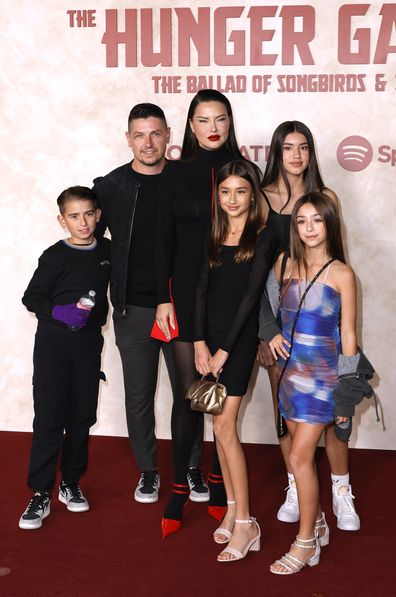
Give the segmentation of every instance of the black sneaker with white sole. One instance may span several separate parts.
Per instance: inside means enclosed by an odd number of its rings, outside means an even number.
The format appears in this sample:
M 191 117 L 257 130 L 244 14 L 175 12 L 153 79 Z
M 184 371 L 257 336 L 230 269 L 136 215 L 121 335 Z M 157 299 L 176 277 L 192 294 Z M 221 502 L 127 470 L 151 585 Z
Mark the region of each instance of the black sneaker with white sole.
M 208 502 L 210 498 L 210 494 L 208 486 L 204 480 L 203 476 L 199 468 L 195 467 L 190 467 L 187 474 L 187 479 L 190 490 L 190 494 L 189 499 L 195 502 Z
M 66 505 L 68 510 L 72 512 L 83 512 L 89 510 L 89 505 L 81 490 L 79 485 L 77 482 L 73 483 L 66 483 L 62 481 L 59 488 L 59 501 Z
M 155 469 L 152 470 L 142 471 L 140 477 L 139 481 L 134 494 L 134 498 L 137 502 L 142 503 L 154 503 L 158 501 L 159 490 L 160 484 L 160 477 L 158 471 Z
M 22 529 L 36 529 L 41 527 L 43 519 L 47 517 L 50 513 L 50 507 L 51 495 L 45 492 L 36 492 L 30 501 L 24 513 L 19 520 L 19 527 Z

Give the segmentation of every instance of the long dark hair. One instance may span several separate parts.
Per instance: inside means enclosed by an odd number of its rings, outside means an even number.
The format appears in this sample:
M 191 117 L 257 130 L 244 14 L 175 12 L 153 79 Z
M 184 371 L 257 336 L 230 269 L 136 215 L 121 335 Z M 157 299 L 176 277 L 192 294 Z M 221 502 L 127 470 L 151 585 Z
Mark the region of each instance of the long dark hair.
M 216 197 L 211 237 L 209 247 L 209 262 L 211 267 L 217 266 L 221 264 L 220 251 L 220 246 L 226 239 L 228 231 L 228 219 L 226 214 L 221 207 L 218 197 L 218 190 L 220 185 L 229 177 L 234 175 L 242 178 L 251 184 L 253 194 L 246 222 L 240 238 L 238 250 L 235 256 L 235 262 L 249 261 L 253 257 L 258 234 L 263 228 L 265 224 L 262 214 L 261 206 L 262 196 L 260 188 L 260 181 L 255 166 L 246 160 L 236 160 L 228 163 L 219 170 L 216 179 Z
M 199 91 L 192 100 L 189 107 L 184 134 L 181 155 L 181 160 L 190 160 L 195 158 L 198 148 L 198 142 L 190 126 L 190 122 L 194 116 L 197 106 L 201 103 L 214 101 L 222 103 L 225 107 L 229 120 L 229 131 L 228 138 L 223 147 L 228 150 L 231 155 L 236 159 L 240 160 L 244 159 L 239 149 L 236 138 L 233 116 L 231 105 L 225 95 L 214 89 L 205 89 Z
M 305 204 L 309 203 L 313 205 L 317 212 L 323 220 L 326 231 L 326 250 L 329 256 L 345 263 L 345 258 L 341 230 L 340 220 L 335 203 L 328 195 L 320 192 L 312 192 L 304 195 L 298 199 L 293 209 L 291 217 L 290 240 L 290 251 L 292 263 L 297 262 L 300 277 L 303 265 L 306 275 L 308 268 L 305 255 L 305 248 L 304 244 L 300 238 L 298 232 L 297 217 L 299 209 Z
M 291 198 L 291 189 L 283 163 L 283 147 L 285 139 L 290 133 L 296 132 L 302 134 L 306 139 L 309 151 L 309 161 L 307 169 L 304 171 L 303 176 L 305 187 L 305 193 L 308 193 L 317 191 L 321 192 L 326 188 L 320 173 L 316 155 L 313 137 L 309 128 L 303 123 L 299 121 L 287 121 L 280 124 L 275 130 L 272 137 L 268 158 L 261 186 L 265 189 L 275 185 L 281 176 L 286 186 L 288 197 L 286 204 L 282 207 L 281 212 L 285 209 Z

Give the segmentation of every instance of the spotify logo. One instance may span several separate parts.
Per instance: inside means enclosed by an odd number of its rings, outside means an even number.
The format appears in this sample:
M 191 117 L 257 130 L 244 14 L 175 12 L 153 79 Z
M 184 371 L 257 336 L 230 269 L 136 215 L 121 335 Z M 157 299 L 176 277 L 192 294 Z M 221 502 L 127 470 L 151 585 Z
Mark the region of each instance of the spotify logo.
M 371 162 L 373 155 L 373 150 L 371 144 L 364 138 L 357 135 L 346 137 L 339 145 L 337 151 L 337 159 L 341 167 L 342 167 L 346 170 L 353 172 L 357 172 L 366 168 Z

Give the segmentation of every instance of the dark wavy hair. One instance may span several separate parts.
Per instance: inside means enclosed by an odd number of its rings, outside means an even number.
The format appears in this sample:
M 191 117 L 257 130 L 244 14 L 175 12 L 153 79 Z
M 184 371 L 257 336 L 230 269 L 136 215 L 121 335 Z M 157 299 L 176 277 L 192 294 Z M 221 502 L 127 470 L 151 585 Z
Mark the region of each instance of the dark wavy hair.
M 312 192 L 304 195 L 298 199 L 293 209 L 291 217 L 290 240 L 290 252 L 292 263 L 297 262 L 300 277 L 303 265 L 307 277 L 307 272 L 308 268 L 305 256 L 305 246 L 299 236 L 297 221 L 298 212 L 303 205 L 308 203 L 312 204 L 323 220 L 326 232 L 326 250 L 329 256 L 339 260 L 345 263 L 345 258 L 341 230 L 340 218 L 334 201 L 326 194 L 319 192 Z
M 291 198 L 291 189 L 283 163 L 283 147 L 285 139 L 290 133 L 296 132 L 304 135 L 307 141 L 309 152 L 309 164 L 303 175 L 305 186 L 305 193 L 315 192 L 317 191 L 321 192 L 326 188 L 320 173 L 316 155 L 313 137 L 309 128 L 303 123 L 299 121 L 287 121 L 280 124 L 275 130 L 272 137 L 268 158 L 264 175 L 261 185 L 264 189 L 276 184 L 280 177 L 284 180 L 288 194 L 288 198 L 286 204 L 282 207 L 281 212 L 285 209 Z
M 246 160 L 236 160 L 228 163 L 219 170 L 216 179 L 216 197 L 212 227 L 211 237 L 209 245 L 209 261 L 211 268 L 221 264 L 220 248 L 226 239 L 228 231 L 228 219 L 226 214 L 221 207 L 218 197 L 218 190 L 220 185 L 230 176 L 238 176 L 250 183 L 253 193 L 253 197 L 249 207 L 249 213 L 242 233 L 240 238 L 238 250 L 235 255 L 235 260 L 237 263 L 250 260 L 253 257 L 258 234 L 265 226 L 261 208 L 262 196 L 260 186 L 260 178 L 254 165 Z
M 239 149 L 236 138 L 233 116 L 231 105 L 228 99 L 219 91 L 212 89 L 205 89 L 199 91 L 194 97 L 191 102 L 188 111 L 184 134 L 181 155 L 181 160 L 191 160 L 195 158 L 199 146 L 196 137 L 190 127 L 190 123 L 195 113 L 197 106 L 201 103 L 205 103 L 214 101 L 222 103 L 225 106 L 229 120 L 229 131 L 228 138 L 223 147 L 228 150 L 235 159 L 243 160 L 244 158 Z

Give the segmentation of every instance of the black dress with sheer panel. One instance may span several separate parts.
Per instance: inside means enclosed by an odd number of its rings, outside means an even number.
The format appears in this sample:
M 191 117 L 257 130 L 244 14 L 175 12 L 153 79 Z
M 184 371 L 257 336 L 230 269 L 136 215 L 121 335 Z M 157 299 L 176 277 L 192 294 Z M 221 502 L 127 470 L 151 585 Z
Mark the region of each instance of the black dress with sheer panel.
M 277 212 L 273 209 L 264 191 L 263 194 L 269 209 L 267 221 L 267 227 L 270 228 L 279 240 L 278 254 L 276 257 L 282 252 L 289 250 L 290 242 L 290 234 L 291 214 L 285 214 Z
M 161 176 L 160 189 L 159 222 L 156 260 L 157 274 L 158 304 L 170 302 L 169 289 L 169 278 L 172 282 L 172 294 L 179 327 L 179 341 L 194 342 L 194 321 L 196 288 L 202 260 L 204 243 L 210 233 L 212 206 L 215 178 L 220 168 L 235 158 L 224 148 L 212 151 L 199 148 L 193 161 L 178 161 L 168 162 Z
M 259 318 L 259 338 L 268 342 L 277 334 L 280 333 L 268 296 L 274 295 L 278 296 L 278 289 L 279 285 L 273 271 L 269 275 L 266 291 L 263 294 L 261 302 Z M 289 250 L 290 244 L 290 234 L 291 214 L 284 214 L 277 212 L 273 209 L 264 191 L 263 193 L 264 197 L 269 209 L 267 220 L 267 226 L 278 239 L 278 247 L 274 257 L 274 263 L 280 254 Z
M 197 293 L 196 306 L 196 340 L 205 340 L 212 355 L 220 348 L 226 351 L 229 355 L 219 379 L 226 386 L 229 395 L 241 396 L 246 393 L 257 350 L 258 338 L 258 321 L 260 301 L 268 275 L 278 248 L 279 241 L 270 228 L 264 228 L 258 235 L 254 257 L 249 261 L 235 262 L 238 246 L 222 245 L 220 249 L 221 265 L 210 268 L 207 258 L 202 267 Z

